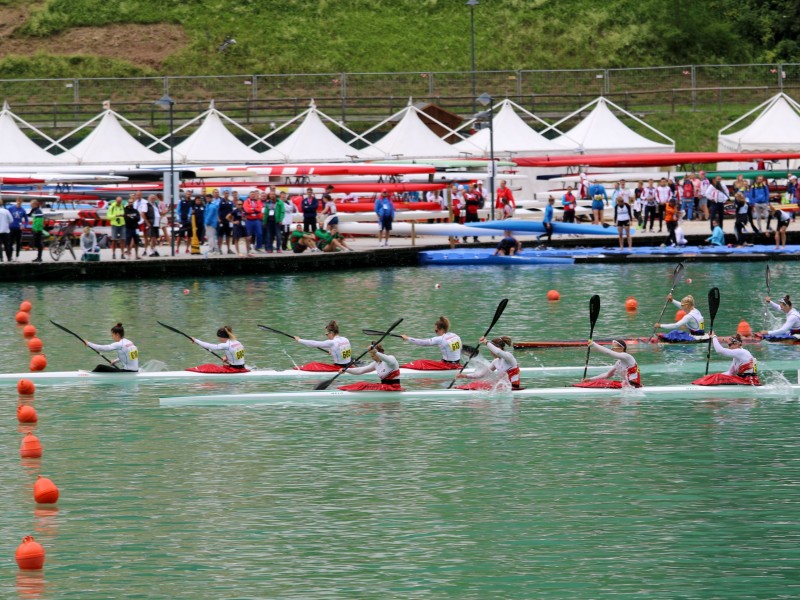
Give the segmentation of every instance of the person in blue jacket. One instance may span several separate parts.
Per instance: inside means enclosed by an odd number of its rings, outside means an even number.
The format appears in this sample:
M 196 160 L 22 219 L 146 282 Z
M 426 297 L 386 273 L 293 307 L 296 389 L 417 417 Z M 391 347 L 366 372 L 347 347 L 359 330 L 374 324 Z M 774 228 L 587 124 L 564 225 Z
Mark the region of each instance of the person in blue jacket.
M 752 216 L 755 217 L 759 230 L 763 231 L 762 222 L 762 218 L 767 219 L 770 214 L 769 208 L 770 202 L 770 193 L 769 188 L 763 176 L 759 175 L 748 192 L 747 199 L 752 208 Z
M 608 204 L 609 200 L 608 195 L 604 186 L 596 181 L 593 181 L 588 187 L 587 192 L 589 197 L 592 201 L 593 224 L 598 225 L 602 225 L 604 216 L 603 218 L 604 207 Z
M 22 198 L 18 197 L 15 204 L 8 207 L 13 219 L 10 228 L 10 238 L 12 254 L 15 246 L 15 257 L 17 261 L 20 255 L 22 235 L 22 226 L 29 227 L 29 222 L 28 215 L 25 209 L 22 205 Z
M 395 213 L 395 207 L 389 194 L 388 189 L 383 189 L 380 195 L 375 201 L 374 210 L 378 217 L 379 229 L 378 240 L 379 246 L 388 246 L 389 236 L 391 231 Z
M 711 224 L 712 230 L 712 235 L 704 241 L 709 243 L 713 246 L 725 246 L 724 234 L 723 229 L 719 226 L 718 221 L 712 220 Z
M 207 194 L 207 201 L 204 217 L 204 223 L 208 246 L 208 252 L 211 254 L 216 253 L 220 253 L 217 237 L 217 228 L 219 224 L 219 215 L 220 197 Z

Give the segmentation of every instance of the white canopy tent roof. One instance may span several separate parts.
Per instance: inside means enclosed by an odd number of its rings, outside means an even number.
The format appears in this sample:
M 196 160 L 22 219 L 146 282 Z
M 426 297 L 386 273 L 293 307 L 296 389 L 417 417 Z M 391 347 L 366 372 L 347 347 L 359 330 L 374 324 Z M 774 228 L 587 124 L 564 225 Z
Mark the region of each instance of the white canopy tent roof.
M 69 151 L 79 160 L 80 164 L 124 164 L 128 165 L 141 164 L 161 164 L 165 161 L 162 156 L 146 147 L 130 134 L 120 123 L 120 120 L 132 128 L 139 132 L 149 140 L 158 142 L 157 138 L 112 110 L 108 102 L 104 102 L 104 109 L 101 113 L 59 139 L 57 143 L 67 139 L 77 132 L 95 122 L 99 121 L 92 132 Z
M 318 110 L 313 100 L 308 109 L 296 117 L 285 123 L 270 133 L 261 140 L 269 144 L 269 138 L 298 121 L 302 120 L 297 129 L 281 142 L 269 150 L 261 154 L 261 159 L 270 162 L 279 161 L 284 162 L 317 161 L 339 162 L 363 158 L 362 152 L 344 142 L 325 125 L 323 119 L 344 130 L 355 139 L 364 139 L 357 134 Z
M 779 93 L 740 117 L 720 130 L 718 136 L 718 152 L 793 152 L 800 151 L 800 105 L 784 93 Z M 760 112 L 750 125 L 731 133 L 725 132 L 759 111 Z
M 548 129 L 555 129 L 561 124 L 595 105 L 593 110 L 577 125 L 562 135 L 554 139 L 554 143 L 581 153 L 598 154 L 632 153 L 641 152 L 674 152 L 675 141 L 660 132 L 629 112 L 603 97 L 599 97 L 552 125 Z M 667 141 L 668 143 L 655 142 L 635 132 L 622 122 L 609 107 L 613 107 L 620 113 L 634 120 Z
M 20 129 L 20 124 L 39 135 L 52 144 L 57 143 L 51 138 L 13 113 L 5 101 L 0 114 L 0 166 L 27 166 L 68 165 L 77 163 L 77 157 L 67 152 L 57 156 L 52 154 L 39 146 Z
M 492 108 L 495 112 L 492 125 L 493 132 L 492 136 L 495 155 L 508 155 L 522 153 L 527 155 L 548 154 L 557 154 L 567 152 L 568 148 L 547 139 L 527 124 L 517 113 L 514 107 L 546 126 L 549 124 L 523 108 L 509 99 L 505 99 Z M 485 156 L 490 156 L 490 132 L 488 128 L 484 128 L 468 138 L 452 146 L 461 153 L 475 153 L 476 149 Z M 473 119 L 464 125 L 467 126 L 476 121 Z
M 399 119 L 398 124 L 370 148 L 366 148 L 362 151 L 364 155 L 370 158 L 458 158 L 459 150 L 436 135 L 419 117 L 420 109 L 414 106 L 410 98 L 408 105 L 403 109 L 366 131 L 363 135 L 366 135 L 387 123 Z M 451 134 L 461 135 L 426 113 L 425 117 L 444 128 Z M 472 148 L 471 153 L 480 153 L 481 149 L 470 144 Z
M 234 121 L 216 109 L 213 100 L 208 110 L 175 129 L 175 133 L 192 125 L 202 119 L 201 125 L 188 138 L 174 147 L 175 161 L 186 164 L 200 164 L 213 163 L 217 164 L 232 163 L 263 162 L 262 155 L 241 141 L 228 129 L 223 121 L 227 122 L 245 133 L 252 138 L 252 145 L 258 143 L 259 137 Z M 162 157 L 168 157 L 168 151 Z M 164 143 L 167 138 L 160 139 Z

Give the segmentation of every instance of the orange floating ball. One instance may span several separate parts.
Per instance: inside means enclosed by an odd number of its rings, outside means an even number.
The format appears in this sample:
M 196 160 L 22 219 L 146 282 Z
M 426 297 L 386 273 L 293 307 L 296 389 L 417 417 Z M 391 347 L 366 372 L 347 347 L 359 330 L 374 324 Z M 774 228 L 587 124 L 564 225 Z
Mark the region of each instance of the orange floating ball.
M 625 307 L 627 311 L 632 312 L 636 311 L 638 308 L 638 302 L 634 297 L 630 297 L 626 300 L 625 305 Z
M 23 312 L 30 312 L 32 308 L 32 304 L 29 301 L 25 300 L 23 301 L 22 301 L 19 307 L 19 310 Z
M 686 314 L 686 312 L 684 310 L 680 309 L 676 312 L 675 319 L 676 322 L 683 318 Z
M 28 324 L 23 327 L 23 336 L 26 338 L 30 338 L 34 337 L 36 333 L 36 329 L 34 325 L 30 324 Z
M 29 319 L 30 319 L 29 313 L 23 311 L 19 311 L 18 313 L 17 311 L 15 318 L 17 323 L 22 325 L 27 324 L 29 323 Z
M 34 407 L 29 405 L 18 405 L 17 410 L 17 417 L 19 423 L 34 423 L 38 422 L 38 416 L 36 411 Z
M 560 295 L 558 291 L 554 290 L 549 290 L 547 293 L 547 297 L 548 301 L 556 301 L 560 300 Z
M 40 354 L 32 357 L 30 363 L 30 371 L 35 372 L 44 370 L 47 365 L 46 355 Z
M 41 339 L 37 337 L 32 337 L 28 342 L 28 347 L 31 352 L 40 352 L 43 348 L 43 343 Z
M 741 320 L 737 327 L 737 332 L 744 337 L 752 337 L 752 329 L 750 325 L 745 320 Z
M 59 497 L 59 489 L 50 479 L 39 475 L 37 480 L 34 484 L 33 492 L 35 501 L 40 504 L 53 504 L 57 502 Z
M 43 453 L 43 449 L 39 439 L 34 434 L 29 432 L 23 439 L 20 450 L 20 456 L 23 458 L 40 458 Z
M 26 536 L 18 547 L 15 554 L 15 559 L 20 569 L 25 570 L 37 570 L 42 569 L 45 561 L 45 551 L 41 544 L 35 541 L 32 536 Z
M 17 385 L 18 393 L 22 395 L 33 395 L 35 391 L 35 386 L 33 382 L 27 379 L 20 379 Z

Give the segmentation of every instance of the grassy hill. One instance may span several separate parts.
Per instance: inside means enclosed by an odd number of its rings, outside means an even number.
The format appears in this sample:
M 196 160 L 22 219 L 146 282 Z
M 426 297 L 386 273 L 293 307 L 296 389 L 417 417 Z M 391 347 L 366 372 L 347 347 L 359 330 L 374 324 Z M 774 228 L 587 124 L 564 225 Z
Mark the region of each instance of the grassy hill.
M 31 6 L 27 0 L 0 0 L 0 71 L 3 77 L 71 76 L 78 77 L 135 74 L 301 73 L 442 70 L 470 69 L 470 9 L 463 0 L 184 0 L 169 3 L 158 0 L 48 0 Z M 800 59 L 800 23 L 793 3 L 786 0 L 483 0 L 474 8 L 477 70 L 639 66 L 693 63 L 722 63 Z M 218 48 L 229 35 L 238 42 L 222 52 Z

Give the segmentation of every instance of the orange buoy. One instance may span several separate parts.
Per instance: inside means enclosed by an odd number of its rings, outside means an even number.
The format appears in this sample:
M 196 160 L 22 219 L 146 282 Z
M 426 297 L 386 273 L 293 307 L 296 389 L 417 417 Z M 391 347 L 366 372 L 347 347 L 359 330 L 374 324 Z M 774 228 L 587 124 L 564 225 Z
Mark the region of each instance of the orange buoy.
M 626 311 L 633 312 L 637 310 L 638 308 L 638 301 L 633 297 L 628 297 L 626 300 L 625 305 Z
M 28 324 L 23 327 L 23 336 L 26 338 L 30 338 L 34 337 L 36 333 L 36 329 L 34 325 L 30 324 Z
M 39 354 L 32 357 L 30 363 L 30 371 L 35 372 L 44 370 L 46 368 L 47 364 L 46 356 L 43 354 Z
M 737 327 L 737 332 L 744 337 L 751 337 L 753 333 L 750 325 L 745 320 L 741 320 Z
M 38 422 L 38 415 L 34 407 L 29 405 L 18 405 L 17 410 L 17 417 L 19 423 L 34 423 Z
M 25 536 L 15 552 L 15 559 L 20 569 L 27 570 L 37 570 L 42 569 L 45 561 L 45 551 L 42 545 L 35 541 L 32 536 Z
M 23 300 L 19 306 L 19 310 L 23 312 L 29 313 L 32 309 L 32 305 L 30 301 L 26 300 Z
M 33 337 L 28 340 L 28 347 L 31 352 L 40 352 L 43 348 L 43 343 L 41 339 L 37 337 Z
M 558 291 L 554 290 L 549 290 L 547 293 L 547 297 L 548 301 L 559 301 L 560 299 L 560 295 Z
M 29 322 L 29 313 L 23 311 L 19 311 L 18 313 L 17 311 L 15 318 L 17 323 L 23 325 L 28 324 Z
M 31 380 L 25 379 L 20 379 L 17 385 L 18 393 L 21 395 L 33 395 L 35 391 L 35 384 Z
M 20 450 L 20 456 L 23 458 L 40 458 L 43 453 L 43 449 L 39 439 L 34 434 L 29 432 L 23 439 Z
M 680 309 L 676 312 L 675 319 L 676 322 L 683 318 L 686 314 L 686 312 L 684 310 Z
M 50 479 L 39 475 L 36 482 L 34 484 L 33 492 L 35 501 L 40 504 L 53 504 L 57 502 L 59 497 L 59 489 Z

